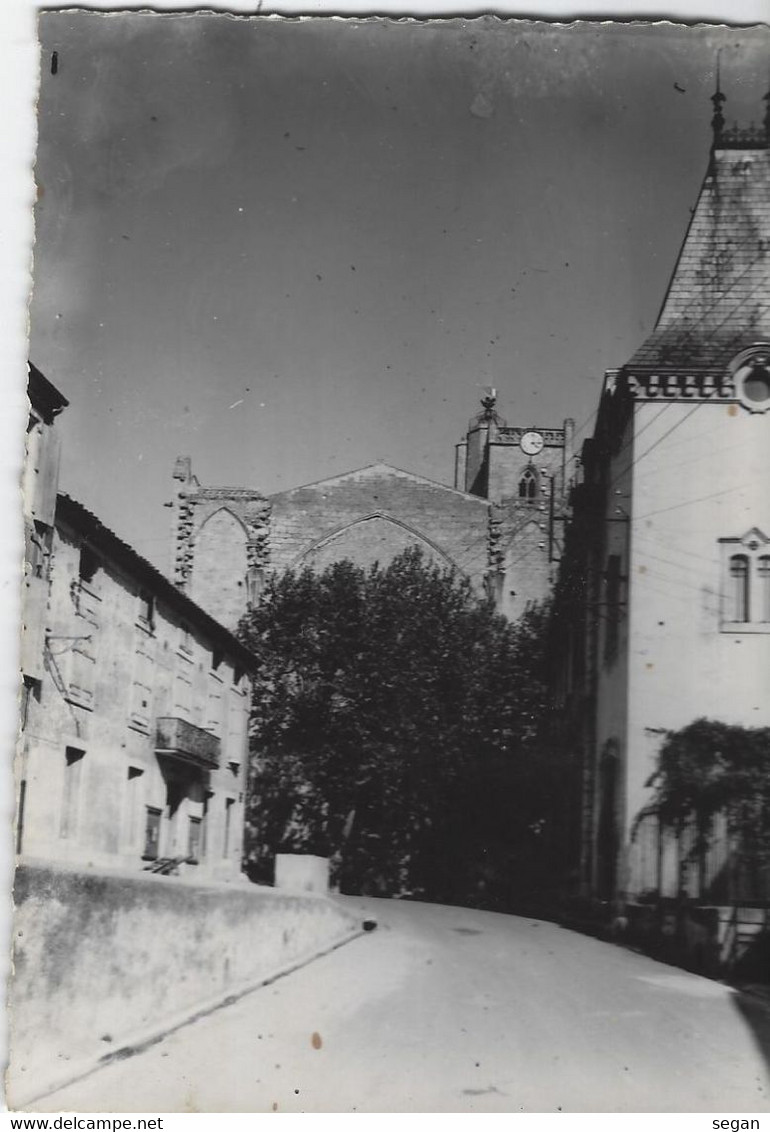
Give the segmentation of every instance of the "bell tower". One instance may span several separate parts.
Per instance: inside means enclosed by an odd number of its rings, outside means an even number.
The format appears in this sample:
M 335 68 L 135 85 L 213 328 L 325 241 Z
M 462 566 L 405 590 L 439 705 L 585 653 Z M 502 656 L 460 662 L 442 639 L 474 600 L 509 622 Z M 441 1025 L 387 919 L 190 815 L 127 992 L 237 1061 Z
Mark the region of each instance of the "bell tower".
M 470 420 L 465 439 L 456 446 L 455 488 L 489 500 L 488 587 L 499 610 L 512 618 L 520 617 L 529 602 L 542 600 L 550 593 L 561 546 L 564 514 L 573 465 L 574 422 L 567 418 L 560 427 L 547 427 L 533 424 L 509 425 L 497 411 L 497 391 L 489 387 L 481 401 L 482 411 Z

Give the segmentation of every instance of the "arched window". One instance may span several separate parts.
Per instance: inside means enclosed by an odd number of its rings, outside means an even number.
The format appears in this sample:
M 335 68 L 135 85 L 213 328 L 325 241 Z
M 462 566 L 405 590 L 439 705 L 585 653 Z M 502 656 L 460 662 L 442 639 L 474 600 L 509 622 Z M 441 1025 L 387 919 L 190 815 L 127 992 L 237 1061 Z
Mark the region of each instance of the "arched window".
M 770 622 L 770 555 L 764 555 L 759 558 L 757 563 L 758 585 L 758 611 L 759 619 L 764 622 Z
M 730 556 L 729 569 L 731 589 L 730 597 L 731 613 L 730 619 L 735 622 L 747 622 L 749 618 L 749 563 L 748 556 L 742 554 Z
M 728 632 L 770 633 L 770 539 L 758 527 L 753 527 L 742 536 L 720 539 L 723 546 L 722 569 L 722 630 Z
M 539 491 L 539 484 L 536 470 L 531 466 L 527 466 L 519 480 L 518 491 L 519 498 L 525 501 L 532 502 L 538 497 Z

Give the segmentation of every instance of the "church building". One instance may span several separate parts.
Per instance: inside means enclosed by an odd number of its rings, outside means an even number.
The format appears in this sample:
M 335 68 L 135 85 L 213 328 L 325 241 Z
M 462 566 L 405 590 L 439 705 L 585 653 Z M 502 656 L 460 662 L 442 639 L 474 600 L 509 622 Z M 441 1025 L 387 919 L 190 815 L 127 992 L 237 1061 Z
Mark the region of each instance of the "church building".
M 362 567 L 387 563 L 410 546 L 421 547 L 427 561 L 467 575 L 479 595 L 490 593 L 498 609 L 508 617 L 519 617 L 529 603 L 543 599 L 550 592 L 565 495 L 571 468 L 572 421 L 560 428 L 525 426 L 509 427 L 497 412 L 495 391 L 490 391 L 457 448 L 453 488 L 382 462 L 269 496 L 245 487 L 203 486 L 193 473 L 190 458 L 180 457 L 174 466 L 173 527 L 174 548 L 173 577 L 176 585 L 232 630 L 257 597 L 267 573 L 309 567 L 320 571 L 336 561 L 350 560 Z

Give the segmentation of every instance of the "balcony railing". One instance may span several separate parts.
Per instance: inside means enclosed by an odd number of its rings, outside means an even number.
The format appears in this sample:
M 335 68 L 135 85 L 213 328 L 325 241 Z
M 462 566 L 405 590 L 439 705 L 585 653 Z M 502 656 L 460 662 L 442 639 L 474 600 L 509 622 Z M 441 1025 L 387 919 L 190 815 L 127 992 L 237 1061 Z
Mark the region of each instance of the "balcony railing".
M 217 768 L 220 763 L 221 742 L 217 736 L 180 718 L 172 717 L 162 717 L 157 720 L 156 742 L 155 746 L 156 754 L 170 755 L 193 765 L 207 769 Z

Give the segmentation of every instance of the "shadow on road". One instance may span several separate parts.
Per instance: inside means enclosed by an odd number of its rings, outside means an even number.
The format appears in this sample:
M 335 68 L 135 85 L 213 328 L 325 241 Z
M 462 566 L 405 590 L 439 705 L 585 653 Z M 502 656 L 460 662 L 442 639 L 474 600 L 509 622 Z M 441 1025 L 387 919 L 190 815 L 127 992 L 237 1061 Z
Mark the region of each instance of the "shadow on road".
M 732 997 L 733 1005 L 748 1027 L 765 1061 L 768 1071 L 770 1071 L 770 989 L 756 993 L 739 991 Z

